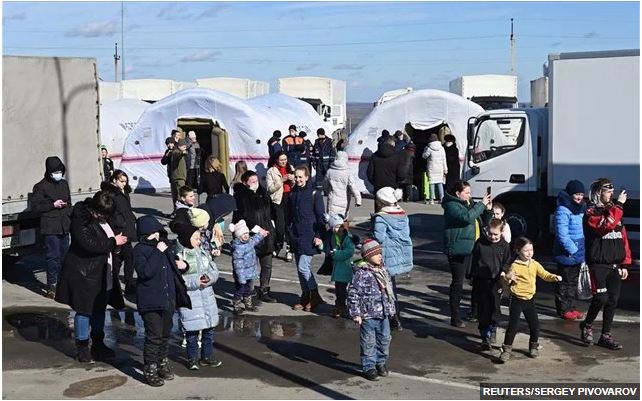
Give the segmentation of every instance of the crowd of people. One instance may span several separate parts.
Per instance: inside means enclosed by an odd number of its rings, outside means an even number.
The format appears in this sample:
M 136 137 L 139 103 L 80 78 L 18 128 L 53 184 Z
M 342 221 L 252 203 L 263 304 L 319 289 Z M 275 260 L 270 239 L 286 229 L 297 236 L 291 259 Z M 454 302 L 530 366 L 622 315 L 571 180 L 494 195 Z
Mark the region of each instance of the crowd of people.
M 75 310 L 74 327 L 78 361 L 85 362 L 113 357 L 115 353 L 103 343 L 106 305 L 119 309 L 125 306 L 118 273 L 123 264 L 125 293 L 134 294 L 145 327 L 144 376 L 150 386 L 160 386 L 173 378 L 168 358 L 168 345 L 174 313 L 178 312 L 180 329 L 184 334 L 189 369 L 221 366 L 213 352 L 214 330 L 220 318 L 214 288 L 220 272 L 216 260 L 229 245 L 235 287 L 231 311 L 237 315 L 256 310 L 263 303 L 279 302 L 270 290 L 273 259 L 285 249 L 285 260 L 295 262 L 301 293 L 292 310 L 314 312 L 323 302 L 312 264 L 314 254 L 325 254 L 325 262 L 317 274 L 327 274 L 335 284 L 336 301 L 331 316 L 351 318 L 360 326 L 360 352 L 364 378 L 374 380 L 386 376 L 391 330 L 403 330 L 396 278 L 413 270 L 413 247 L 408 215 L 401 205 L 408 180 L 401 161 L 415 151 L 411 140 L 399 130 L 393 137 L 384 132 L 367 171 L 374 188 L 375 212 L 371 216 L 371 231 L 364 240 L 350 233 L 350 206 L 361 206 L 361 198 L 347 164 L 348 158 L 320 128 L 313 145 L 292 126 L 282 142 L 278 130 L 268 144 L 270 159 L 265 182 L 242 161 L 236 163 L 234 180 L 228 185 L 220 160 L 209 156 L 201 170 L 201 153 L 194 133 L 175 130 L 166 142 L 167 151 L 160 162 L 167 166 L 174 208 L 168 227 L 178 238 L 170 242 L 167 231 L 155 216 L 135 218 L 131 206 L 128 174 L 105 161 L 105 174 L 110 174 L 94 196 L 72 206 L 63 162 L 56 156 L 45 160 L 45 177 L 34 186 L 32 207 L 42 215 L 41 226 L 47 249 L 47 295 Z M 424 150 L 431 185 L 436 187 L 444 213 L 444 247 L 452 277 L 449 294 L 450 324 L 458 328 L 466 327 L 459 313 L 465 279 L 472 280 L 471 321 L 477 321 L 483 352 L 496 342 L 501 296 L 509 296 L 509 320 L 499 359 L 508 363 L 522 313 L 530 328 L 529 355 L 536 359 L 539 347 L 539 324 L 535 305 L 536 277 L 556 283 L 555 304 L 562 319 L 581 319 L 580 336 L 585 345 L 593 344 L 593 323 L 598 313 L 603 310 L 602 332 L 597 343 L 612 350 L 622 349 L 610 332 L 622 280 L 627 278 L 631 257 L 622 217 L 627 196 L 625 190 L 614 199 L 613 182 L 602 178 L 592 183 L 586 205 L 584 184 L 573 179 L 558 196 L 554 250 L 559 274 L 548 273 L 534 258 L 533 242 L 525 237 L 513 238 L 504 217 L 505 209 L 488 194 L 478 203 L 471 199 L 470 184 L 451 174 L 460 167 L 452 165 L 438 137 Z M 587 263 L 593 284 L 593 298 L 585 317 L 574 304 L 580 268 Z M 448 134 L 444 136 L 446 149 L 456 147 Z M 233 238 L 228 245 L 223 238 L 226 228 Z M 207 193 L 206 202 L 198 204 L 198 193 Z M 231 222 L 227 228 L 224 217 L 231 214 Z M 356 249 L 360 249 L 360 258 L 353 260 Z M 312 177 L 311 162 L 317 174 Z

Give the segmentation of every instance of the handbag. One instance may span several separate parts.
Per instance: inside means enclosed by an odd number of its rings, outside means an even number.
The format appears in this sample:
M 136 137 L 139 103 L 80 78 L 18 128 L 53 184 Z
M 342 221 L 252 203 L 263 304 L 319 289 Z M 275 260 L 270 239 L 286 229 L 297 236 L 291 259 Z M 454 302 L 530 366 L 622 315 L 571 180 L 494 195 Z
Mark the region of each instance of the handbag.
M 580 271 L 578 277 L 577 294 L 577 298 L 581 300 L 587 300 L 592 298 L 593 294 L 592 295 L 591 280 L 588 266 L 584 261 L 580 267 Z

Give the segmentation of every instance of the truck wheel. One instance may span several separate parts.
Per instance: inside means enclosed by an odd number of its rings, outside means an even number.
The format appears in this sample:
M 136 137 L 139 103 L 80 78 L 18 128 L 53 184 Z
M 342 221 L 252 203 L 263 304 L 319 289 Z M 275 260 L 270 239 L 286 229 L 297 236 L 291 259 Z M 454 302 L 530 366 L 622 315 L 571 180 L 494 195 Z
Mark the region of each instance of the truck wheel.
M 511 234 L 513 239 L 521 236 L 525 236 L 534 241 L 537 240 L 539 233 L 539 229 L 536 215 L 530 208 L 520 205 L 516 205 L 512 207 L 508 206 L 505 218 L 511 229 Z

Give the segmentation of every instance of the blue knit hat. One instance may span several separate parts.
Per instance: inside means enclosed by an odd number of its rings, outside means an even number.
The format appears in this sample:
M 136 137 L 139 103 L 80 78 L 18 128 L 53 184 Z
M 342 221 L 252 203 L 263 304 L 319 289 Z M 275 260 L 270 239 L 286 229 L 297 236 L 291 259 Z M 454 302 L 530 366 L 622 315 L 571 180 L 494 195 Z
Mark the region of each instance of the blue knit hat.
M 565 190 L 569 195 L 573 195 L 577 193 L 581 193 L 584 194 L 585 192 L 585 187 L 583 183 L 577 180 L 572 180 L 567 183 Z

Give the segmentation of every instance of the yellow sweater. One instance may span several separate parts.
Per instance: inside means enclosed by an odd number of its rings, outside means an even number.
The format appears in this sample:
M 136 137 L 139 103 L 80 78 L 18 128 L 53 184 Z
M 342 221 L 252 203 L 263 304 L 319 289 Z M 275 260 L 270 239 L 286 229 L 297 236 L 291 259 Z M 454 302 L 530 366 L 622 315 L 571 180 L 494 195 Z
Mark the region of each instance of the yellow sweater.
M 544 280 L 550 282 L 557 282 L 556 275 L 545 270 L 542 265 L 533 259 L 527 262 L 526 263 L 518 259 L 513 262 L 510 271 L 515 275 L 515 281 L 510 283 L 510 290 L 513 295 L 522 300 L 528 300 L 532 299 L 536 292 L 536 277 L 539 277 Z

